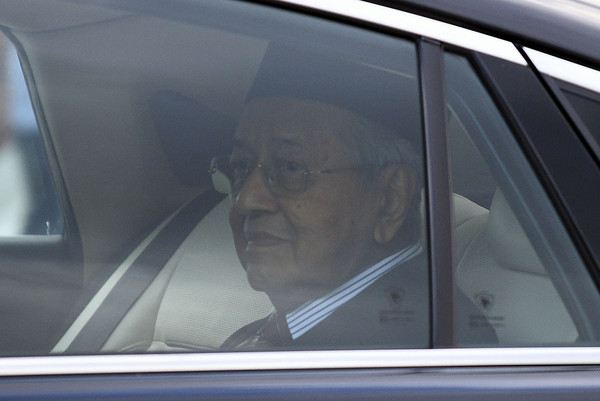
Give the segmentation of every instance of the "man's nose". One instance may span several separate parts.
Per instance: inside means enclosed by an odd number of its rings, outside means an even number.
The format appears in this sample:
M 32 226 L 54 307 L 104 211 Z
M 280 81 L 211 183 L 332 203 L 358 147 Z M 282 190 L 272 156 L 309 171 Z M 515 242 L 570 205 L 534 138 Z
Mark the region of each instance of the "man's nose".
M 250 173 L 241 187 L 233 199 L 233 207 L 236 212 L 244 215 L 248 215 L 252 212 L 257 211 L 262 211 L 273 212 L 277 211 L 278 205 L 277 199 L 273 194 L 270 189 L 261 168 L 255 168 Z

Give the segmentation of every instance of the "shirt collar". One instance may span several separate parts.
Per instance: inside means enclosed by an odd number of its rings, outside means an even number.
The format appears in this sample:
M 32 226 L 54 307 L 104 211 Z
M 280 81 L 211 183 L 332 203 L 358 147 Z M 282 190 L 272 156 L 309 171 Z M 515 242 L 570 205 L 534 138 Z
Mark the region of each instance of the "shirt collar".
M 421 244 L 417 243 L 383 259 L 371 266 L 327 294 L 317 299 L 310 301 L 291 311 L 285 314 L 285 319 L 287 323 L 291 337 L 295 340 L 304 334 L 329 316 L 344 304 L 360 293 L 394 267 L 408 261 L 422 252 L 422 248 Z

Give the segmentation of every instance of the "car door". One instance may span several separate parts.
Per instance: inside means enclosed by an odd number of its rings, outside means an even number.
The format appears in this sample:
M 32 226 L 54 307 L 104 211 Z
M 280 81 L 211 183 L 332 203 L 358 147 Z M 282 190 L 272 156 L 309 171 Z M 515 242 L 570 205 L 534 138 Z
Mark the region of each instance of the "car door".
M 41 294 L 48 307 L 73 316 L 64 330 L 52 329 L 53 344 L 38 349 L 27 342 L 6 343 L 0 374 L 0 398 L 9 399 L 341 399 L 596 399 L 600 390 L 597 380 L 600 353 L 598 346 L 598 214 L 590 208 L 600 198 L 598 156 L 563 103 L 558 105 L 539 62 L 533 65 L 513 43 L 401 10 L 360 2 L 309 5 L 290 2 L 263 3 L 243 2 L 56 2 L 22 22 L 17 16 L 32 10 L 26 3 L 0 5 L 1 24 L 21 50 L 21 55 L 61 196 L 67 223 L 60 239 L 75 238 L 79 251 L 40 257 L 64 267 L 77 266 L 78 296 L 62 293 L 60 302 Z M 411 132 L 420 160 L 419 190 L 415 192 L 415 218 L 427 268 L 423 310 L 407 302 L 410 288 L 401 281 L 387 284 L 385 309 L 377 312 L 381 320 L 426 321 L 426 333 L 417 345 L 320 347 L 243 352 L 218 351 L 219 344 L 236 329 L 269 313 L 269 301 L 255 298 L 234 255 L 227 220 L 228 200 L 210 190 L 209 162 L 214 153 L 230 151 L 231 137 L 244 111 L 246 96 L 257 80 L 266 49 L 274 43 L 285 48 L 291 63 L 279 74 L 302 73 L 301 64 L 323 66 L 322 58 L 335 60 L 332 70 L 314 74 L 323 86 L 336 82 L 338 96 L 365 107 L 401 119 L 403 132 Z M 30 258 L 37 246 L 18 236 L 1 245 L 0 260 L 8 261 L 16 254 L 20 264 L 5 267 L 38 272 L 44 267 Z M 495 334 L 494 342 L 464 343 L 461 332 L 491 327 Z M 30 312 L 7 312 L 46 327 L 38 305 Z M 367 73 L 337 84 L 347 62 Z M 379 95 L 397 87 L 380 84 L 371 74 L 398 85 L 404 96 L 388 98 Z M 3 292 L 14 303 L 25 302 L 36 287 L 16 294 Z M 184 211 L 199 198 L 202 211 L 189 215 Z M 9 326 L 7 336 L 18 339 L 25 329 Z M 208 319 L 204 311 L 214 311 L 222 321 Z M 230 259 L 219 262 L 221 246 Z

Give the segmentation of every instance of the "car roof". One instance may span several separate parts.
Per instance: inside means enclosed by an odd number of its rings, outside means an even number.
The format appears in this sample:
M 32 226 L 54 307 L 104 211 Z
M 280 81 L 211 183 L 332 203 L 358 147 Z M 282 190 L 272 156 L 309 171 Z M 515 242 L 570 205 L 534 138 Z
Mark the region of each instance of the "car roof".
M 406 10 L 411 10 L 469 28 L 504 37 L 524 45 L 546 51 L 596 67 L 600 66 L 600 0 L 428 0 L 375 0 L 376 3 Z

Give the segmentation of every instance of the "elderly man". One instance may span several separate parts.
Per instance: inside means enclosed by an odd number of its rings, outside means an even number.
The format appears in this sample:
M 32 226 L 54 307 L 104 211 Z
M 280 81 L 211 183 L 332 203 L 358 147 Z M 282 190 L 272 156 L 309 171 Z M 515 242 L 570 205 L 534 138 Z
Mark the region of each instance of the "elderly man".
M 305 348 L 427 347 L 429 343 L 429 285 L 427 260 L 420 243 L 421 232 L 418 206 L 420 175 L 420 159 L 410 142 L 376 119 L 381 109 L 367 106 L 370 99 L 361 100 L 362 107 L 339 95 L 337 78 L 329 74 L 327 84 L 321 83 L 328 59 L 321 58 L 302 62 L 297 54 L 283 53 L 295 60 L 293 76 L 285 77 L 289 68 L 279 68 L 283 54 L 272 49 L 266 56 L 236 132 L 231 156 L 216 160 L 216 168 L 229 175 L 231 183 L 230 223 L 238 256 L 253 289 L 267 293 L 275 308 L 270 316 L 242 328 L 224 342 L 222 349 Z M 468 342 L 480 342 L 493 337 L 488 326 L 462 336 Z M 334 74 L 355 73 L 369 67 L 349 63 L 337 65 Z M 385 86 L 391 75 L 369 70 L 372 78 L 367 84 Z

